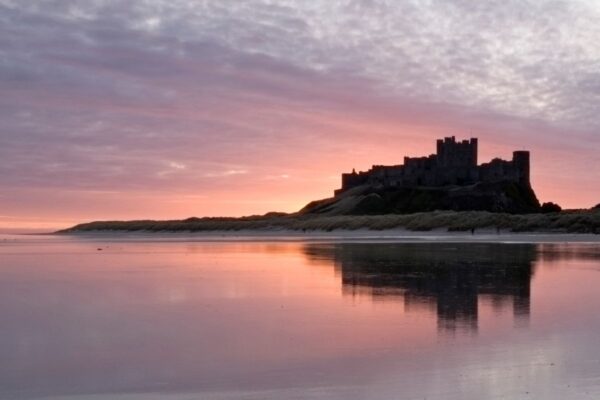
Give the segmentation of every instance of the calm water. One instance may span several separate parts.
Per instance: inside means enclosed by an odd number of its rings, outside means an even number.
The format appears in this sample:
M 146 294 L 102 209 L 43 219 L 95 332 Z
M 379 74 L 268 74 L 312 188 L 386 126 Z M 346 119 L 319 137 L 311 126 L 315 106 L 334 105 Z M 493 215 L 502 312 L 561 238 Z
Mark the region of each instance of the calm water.
M 337 243 L 158 240 L 120 240 L 6 236 L 0 239 L 0 399 L 507 399 L 600 399 L 600 244 Z

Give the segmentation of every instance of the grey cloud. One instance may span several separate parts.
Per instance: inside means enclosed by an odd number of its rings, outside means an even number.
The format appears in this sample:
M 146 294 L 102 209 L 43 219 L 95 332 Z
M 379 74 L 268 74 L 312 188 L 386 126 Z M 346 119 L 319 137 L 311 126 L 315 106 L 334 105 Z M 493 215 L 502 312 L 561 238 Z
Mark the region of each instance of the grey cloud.
M 593 134 L 599 127 L 600 48 L 599 9 L 593 2 L 575 1 L 342 1 L 204 1 L 78 1 L 56 0 L 34 2 L 0 1 L 0 84 L 7 95 L 0 99 L 1 127 L 2 184 L 14 186 L 40 185 L 103 188 L 155 185 L 167 162 L 183 163 L 187 168 L 160 185 L 214 187 L 203 179 L 226 172 L 246 170 L 269 175 L 270 161 L 285 158 L 292 168 L 302 165 L 301 155 L 289 154 L 288 148 L 319 149 L 324 154 L 350 150 L 362 138 L 344 138 L 333 133 L 319 134 L 328 127 L 319 117 L 335 116 L 351 120 L 357 115 L 412 123 L 475 129 L 491 137 L 504 130 L 508 139 L 521 138 L 522 132 L 541 132 L 523 140 L 565 143 L 564 131 L 582 140 L 569 146 L 598 146 L 598 138 Z M 299 125 L 315 128 L 313 134 L 300 133 Z

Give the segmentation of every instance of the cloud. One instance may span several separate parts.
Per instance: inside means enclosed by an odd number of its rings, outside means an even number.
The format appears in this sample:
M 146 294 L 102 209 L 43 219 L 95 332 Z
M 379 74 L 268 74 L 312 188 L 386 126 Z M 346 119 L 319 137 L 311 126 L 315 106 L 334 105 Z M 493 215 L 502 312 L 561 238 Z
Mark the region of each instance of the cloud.
M 176 192 L 225 190 L 233 184 L 240 191 L 255 186 L 256 177 L 291 176 L 295 179 L 262 179 L 274 185 L 316 181 L 353 166 L 362 167 L 370 163 L 397 162 L 405 153 L 420 154 L 434 137 L 444 134 L 475 135 L 504 151 L 518 144 L 547 155 L 536 160 L 542 185 L 549 185 L 555 166 L 552 159 L 558 151 L 578 152 L 566 168 L 575 175 L 598 177 L 588 169 L 600 147 L 598 106 L 600 99 L 600 6 L 594 1 L 517 0 L 476 2 L 461 0 L 401 1 L 371 0 L 325 1 L 264 0 L 191 2 L 184 0 L 81 1 L 51 0 L 32 2 L 0 0 L 0 158 L 0 184 L 15 191 L 33 187 L 50 190 L 145 190 L 158 187 Z M 325 191 L 323 186 L 295 185 L 308 199 Z
M 207 178 L 218 178 L 231 176 L 240 175 L 244 175 L 248 173 L 248 171 L 246 170 L 225 170 L 227 171 L 205 173 L 203 176 Z
M 183 164 L 175 162 L 170 162 L 169 165 L 172 168 L 177 170 L 181 170 L 186 169 L 186 166 Z
M 290 179 L 291 177 L 290 175 L 286 174 L 280 174 L 278 175 L 271 175 L 265 176 L 264 180 L 265 179 L 269 180 L 286 179 Z
M 183 1 L 96 2 L 50 1 L 35 5 L 9 2 L 4 5 L 6 42 L 12 44 L 4 75 L 13 80 L 40 79 L 61 87 L 70 79 L 88 95 L 100 94 L 135 101 L 169 99 L 169 78 L 187 78 L 197 68 L 211 69 L 209 73 L 196 74 L 196 85 L 220 84 L 240 90 L 283 90 L 288 84 L 279 80 L 292 74 L 340 75 L 347 80 L 361 78 L 371 81 L 379 90 L 437 103 L 445 102 L 523 117 L 533 117 L 556 122 L 598 127 L 599 123 L 594 111 L 599 94 L 600 74 L 598 69 L 600 28 L 596 24 L 600 9 L 594 2 L 574 1 L 505 1 L 501 2 L 429 1 L 389 2 L 385 1 L 311 2 L 281 1 L 275 5 L 266 1 L 211 1 L 200 4 Z M 18 62 L 33 57 L 26 48 L 46 45 L 29 68 Z M 247 68 L 255 76 L 242 82 L 234 74 L 239 67 Z M 157 87 L 151 87 L 143 78 L 159 79 Z M 273 79 L 267 83 L 261 76 L 274 73 Z M 273 60 L 268 69 L 264 69 L 264 60 Z M 109 83 L 119 77 L 118 86 Z M 212 80 L 216 72 L 221 80 Z

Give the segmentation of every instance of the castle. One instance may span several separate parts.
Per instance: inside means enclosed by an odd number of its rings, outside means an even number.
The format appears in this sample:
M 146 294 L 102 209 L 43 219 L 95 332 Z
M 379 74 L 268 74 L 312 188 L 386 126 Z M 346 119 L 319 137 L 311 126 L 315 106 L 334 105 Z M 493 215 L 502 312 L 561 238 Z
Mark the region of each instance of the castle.
M 334 192 L 336 196 L 358 186 L 367 185 L 377 189 L 423 187 L 466 186 L 482 182 L 511 182 L 530 188 L 530 153 L 526 151 L 514 151 L 512 160 L 508 161 L 496 158 L 488 163 L 478 165 L 478 138 L 473 138 L 469 140 L 457 141 L 453 135 L 437 141 L 437 153 L 424 157 L 411 158 L 405 156 L 403 165 L 395 165 L 391 166 L 375 165 L 368 171 L 347 173 L 342 174 L 342 187 Z

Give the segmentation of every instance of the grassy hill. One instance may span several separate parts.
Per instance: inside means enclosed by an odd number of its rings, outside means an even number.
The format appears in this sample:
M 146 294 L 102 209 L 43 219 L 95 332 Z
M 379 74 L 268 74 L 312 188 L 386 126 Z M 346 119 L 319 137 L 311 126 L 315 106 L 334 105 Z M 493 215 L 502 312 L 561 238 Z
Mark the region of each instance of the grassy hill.
M 132 221 L 100 221 L 81 224 L 58 232 L 60 233 L 103 232 L 200 232 L 223 231 L 258 230 L 332 231 L 337 229 L 348 230 L 366 229 L 380 230 L 403 228 L 413 231 L 427 231 L 435 229 L 442 229 L 450 231 L 468 231 L 472 229 L 494 229 L 498 228 L 515 232 L 596 233 L 600 233 L 600 208 L 591 210 L 578 210 L 544 214 L 540 213 L 525 214 L 494 213 L 486 211 L 435 211 L 404 214 L 366 215 L 325 215 L 300 213 L 290 214 L 272 213 L 261 216 L 254 216 L 238 218 L 190 218 L 183 220 L 159 221 L 148 220 Z

